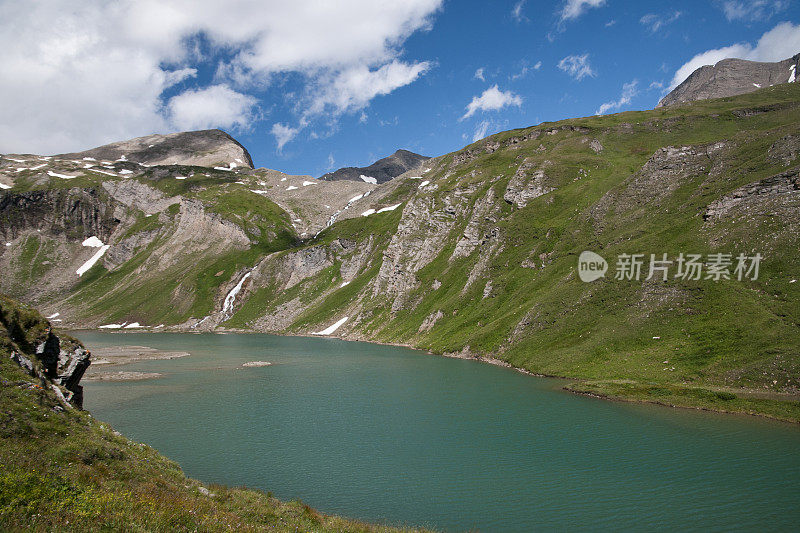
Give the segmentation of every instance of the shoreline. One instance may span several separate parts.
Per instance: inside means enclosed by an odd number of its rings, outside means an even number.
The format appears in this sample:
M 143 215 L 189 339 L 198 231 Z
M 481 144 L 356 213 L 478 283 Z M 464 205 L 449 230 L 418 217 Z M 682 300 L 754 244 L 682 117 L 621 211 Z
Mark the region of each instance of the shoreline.
M 347 338 L 336 335 L 321 336 L 308 334 L 265 332 L 251 330 L 222 328 L 212 331 L 187 331 L 179 329 L 165 328 L 153 332 L 150 327 L 132 330 L 99 331 L 105 333 L 166 333 L 211 334 L 260 334 L 287 337 L 297 337 L 323 339 L 334 339 L 347 342 L 364 342 L 369 344 L 407 348 L 433 356 L 475 361 L 512 370 L 533 377 L 570 381 L 559 389 L 563 391 L 577 395 L 589 397 L 601 400 L 650 405 L 679 409 L 690 409 L 726 415 L 741 415 L 766 419 L 771 421 L 791 424 L 796 426 L 800 425 L 800 418 L 785 418 L 765 412 L 749 411 L 737 411 L 700 405 L 679 405 L 659 398 L 645 399 L 607 393 L 576 389 L 572 385 L 593 381 L 604 381 L 589 378 L 571 377 L 537 373 L 514 365 L 504 360 L 489 356 L 472 355 L 468 352 L 458 352 L 438 353 L 406 343 L 384 342 L 359 338 Z M 81 332 L 79 331 L 96 332 L 96 328 L 59 328 L 67 331 Z M 761 392 L 756 390 L 741 389 L 745 394 Z M 690 388 L 682 387 L 686 390 L 694 390 Z

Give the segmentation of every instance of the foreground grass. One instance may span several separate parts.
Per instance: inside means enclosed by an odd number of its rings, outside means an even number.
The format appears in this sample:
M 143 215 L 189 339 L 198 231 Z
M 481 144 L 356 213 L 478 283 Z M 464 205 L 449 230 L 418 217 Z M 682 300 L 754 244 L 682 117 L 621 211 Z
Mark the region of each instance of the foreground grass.
M 285 503 L 259 491 L 215 485 L 204 486 L 198 481 L 185 477 L 179 466 L 148 446 L 131 441 L 87 413 L 62 406 L 49 389 L 47 383 L 31 377 L 9 359 L 12 350 L 30 355 L 31 349 L 47 330 L 47 322 L 34 310 L 0 296 L 0 467 L 0 530 L 51 531 L 232 531 L 344 531 L 375 532 L 399 530 L 321 514 L 299 501 Z

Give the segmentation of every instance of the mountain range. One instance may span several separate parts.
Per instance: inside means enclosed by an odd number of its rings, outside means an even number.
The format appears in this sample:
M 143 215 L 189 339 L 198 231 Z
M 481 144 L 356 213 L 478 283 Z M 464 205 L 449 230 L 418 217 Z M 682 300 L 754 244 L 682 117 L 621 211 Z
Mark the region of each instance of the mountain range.
M 366 168 L 343 169 L 319 179 L 254 168 L 246 149 L 220 130 L 149 136 L 78 153 L 49 156 L 10 154 L 0 156 L 0 290 L 42 309 L 56 327 L 198 331 L 245 330 L 399 343 L 457 357 L 474 357 L 540 374 L 577 378 L 571 389 L 591 394 L 799 419 L 800 369 L 800 254 L 800 85 L 788 82 L 789 66 L 778 63 L 788 79 L 758 88 L 740 80 L 765 73 L 763 65 L 726 61 L 689 77 L 653 110 L 566 120 L 498 133 L 443 156 L 426 158 L 403 150 Z M 589 250 L 607 264 L 603 275 L 591 282 L 582 281 L 580 256 Z M 685 276 L 689 257 L 703 269 L 699 277 Z M 640 271 L 624 268 L 637 259 Z M 649 271 L 657 257 L 661 270 Z

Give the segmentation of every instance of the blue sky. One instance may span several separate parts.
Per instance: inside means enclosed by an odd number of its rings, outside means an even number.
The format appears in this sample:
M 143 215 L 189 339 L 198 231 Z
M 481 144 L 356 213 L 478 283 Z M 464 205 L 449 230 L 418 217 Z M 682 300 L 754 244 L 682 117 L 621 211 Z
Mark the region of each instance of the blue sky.
M 400 148 L 434 156 L 449 152 L 493 132 L 571 117 L 653 107 L 675 82 L 695 68 L 729 56 L 774 62 L 800 52 L 800 6 L 789 0 L 650 2 L 603 0 L 518 1 L 428 0 L 385 1 L 341 0 L 333 12 L 311 13 L 312 2 L 186 2 L 120 1 L 113 10 L 100 0 L 79 5 L 32 0 L 28 11 L 0 2 L 0 62 L 20 68 L 0 75 L 0 99 L 16 104 L 0 110 L 0 151 L 57 153 L 150 133 L 221 126 L 248 148 L 256 165 L 314 177 L 341 166 L 363 166 Z M 49 44 L 56 23 L 56 40 Z

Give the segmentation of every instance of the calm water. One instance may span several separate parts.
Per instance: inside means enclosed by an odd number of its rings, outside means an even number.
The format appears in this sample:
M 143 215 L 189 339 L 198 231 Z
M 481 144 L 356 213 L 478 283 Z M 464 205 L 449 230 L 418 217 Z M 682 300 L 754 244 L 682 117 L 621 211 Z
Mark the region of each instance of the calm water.
M 190 352 L 192 357 L 127 365 L 126 370 L 163 372 L 162 379 L 125 383 L 86 383 L 86 408 L 133 439 L 146 442 L 180 463 L 187 474 L 200 480 L 268 489 L 281 499 L 300 499 L 320 510 L 366 520 L 431 526 L 442 530 L 523 531 L 559 528 L 662 530 L 797 530 L 800 524 L 800 428 L 760 419 L 594 400 L 561 392 L 559 381 L 540 379 L 477 362 L 440 358 L 407 349 L 333 340 L 251 335 L 213 335 L 81 332 L 76 335 L 90 347 L 127 344 Z M 273 361 L 271 367 L 241 368 L 242 363 L 257 360 Z

